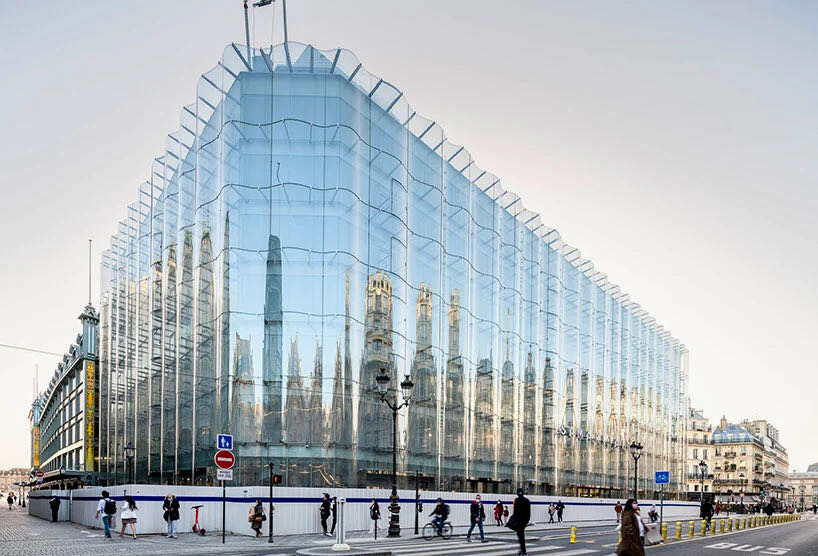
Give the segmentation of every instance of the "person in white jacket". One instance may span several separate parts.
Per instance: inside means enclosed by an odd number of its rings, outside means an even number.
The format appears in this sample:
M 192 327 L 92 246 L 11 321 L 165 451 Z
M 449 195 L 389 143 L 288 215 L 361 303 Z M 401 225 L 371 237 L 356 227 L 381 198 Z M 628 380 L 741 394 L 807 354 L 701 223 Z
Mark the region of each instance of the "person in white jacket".
M 137 539 L 136 530 L 136 526 L 138 511 L 136 504 L 132 497 L 126 495 L 125 500 L 125 504 L 121 512 L 121 521 L 122 525 L 120 534 L 120 538 L 124 537 L 125 530 L 127 525 L 130 524 L 133 539 Z

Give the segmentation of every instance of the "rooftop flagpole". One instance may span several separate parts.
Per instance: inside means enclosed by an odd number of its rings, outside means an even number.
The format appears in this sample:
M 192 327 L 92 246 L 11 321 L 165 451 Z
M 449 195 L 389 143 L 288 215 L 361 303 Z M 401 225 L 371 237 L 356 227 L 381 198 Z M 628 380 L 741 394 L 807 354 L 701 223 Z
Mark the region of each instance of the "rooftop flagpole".
M 249 33 L 248 7 L 248 0 L 244 0 L 243 3 L 244 16 L 245 26 L 246 44 L 247 58 L 247 63 L 251 64 L 250 38 Z
M 91 292 L 92 290 L 92 239 L 89 238 L 88 243 L 89 243 L 88 252 L 89 255 L 88 260 L 88 267 L 89 271 L 88 276 L 88 305 L 91 306 L 92 294 Z

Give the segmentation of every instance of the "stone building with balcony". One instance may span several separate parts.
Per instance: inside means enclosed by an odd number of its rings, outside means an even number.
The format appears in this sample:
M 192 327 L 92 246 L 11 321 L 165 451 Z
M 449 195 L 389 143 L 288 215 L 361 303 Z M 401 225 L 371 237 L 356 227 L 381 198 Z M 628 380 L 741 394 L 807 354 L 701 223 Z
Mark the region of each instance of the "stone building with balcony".
M 713 430 L 709 420 L 704 416 L 702 411 L 691 408 L 689 414 L 687 434 L 687 450 L 685 470 L 685 478 L 687 486 L 687 499 L 692 500 L 701 500 L 702 494 L 713 493 L 713 467 L 714 461 L 713 457 L 714 451 L 711 441 Z
M 789 474 L 787 478 L 788 493 L 785 498 L 788 504 L 795 506 L 808 508 L 815 504 L 818 504 L 818 463 L 814 463 L 808 467 L 807 472 L 794 472 Z
M 754 503 L 770 497 L 780 499 L 785 498 L 787 491 L 787 483 L 788 459 L 786 451 L 779 441 L 777 429 L 764 420 L 750 421 L 743 421 L 739 424 L 729 424 L 723 416 L 719 425 L 713 432 L 711 440 L 714 458 L 713 472 L 714 476 L 713 487 L 716 498 L 724 502 Z

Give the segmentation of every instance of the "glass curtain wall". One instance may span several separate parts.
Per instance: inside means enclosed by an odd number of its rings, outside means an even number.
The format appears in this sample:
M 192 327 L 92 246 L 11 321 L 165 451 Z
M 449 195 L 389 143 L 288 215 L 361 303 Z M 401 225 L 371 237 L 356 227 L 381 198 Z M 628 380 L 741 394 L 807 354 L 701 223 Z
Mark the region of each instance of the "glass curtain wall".
M 414 112 L 399 89 L 366 71 L 353 53 L 289 43 L 246 53 L 244 46 L 229 45 L 218 65 L 200 77 L 195 101 L 182 111 L 179 129 L 171 134 L 103 257 L 100 443 L 102 470 L 113 484 L 128 477 L 123 447 L 134 445 L 133 474 L 139 482 L 212 485 L 216 433 L 234 434 L 237 484 L 260 484 L 267 478 L 263 465 L 276 461 L 288 486 L 387 486 L 391 473 L 392 415 L 377 396 L 375 377 L 382 368 L 389 370 L 393 390 L 406 373 L 414 380 L 412 403 L 398 415 L 398 465 L 402 484 L 418 473 L 427 488 L 509 493 L 522 483 L 532 492 L 585 496 L 620 496 L 633 485 L 629 442 L 641 441 L 640 490 L 651 494 L 653 470 L 672 470 L 671 491 L 682 492 L 687 401 L 687 349 L 505 188 L 499 178 L 479 168 L 467 150 L 448 141 L 440 125 Z

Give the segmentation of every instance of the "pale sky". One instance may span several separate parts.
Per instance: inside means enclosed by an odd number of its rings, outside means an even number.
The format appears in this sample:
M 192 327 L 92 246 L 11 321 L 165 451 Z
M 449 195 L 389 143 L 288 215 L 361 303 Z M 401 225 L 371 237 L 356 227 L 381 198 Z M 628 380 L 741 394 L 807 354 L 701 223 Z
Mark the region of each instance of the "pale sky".
M 818 383 L 814 345 L 818 332 L 818 249 L 813 229 L 818 211 L 818 6 L 816 2 L 654 2 L 581 2 L 442 0 L 413 2 L 289 0 L 290 39 L 326 49 L 340 46 L 354 51 L 368 69 L 402 89 L 416 111 L 441 123 L 451 141 L 467 146 L 481 167 L 503 178 L 504 184 L 627 292 L 690 349 L 692 402 L 712 419 L 766 418 L 779 428 L 794 470 L 818 460 L 818 427 L 811 426 Z M 244 41 L 241 0 L 39 1 L 6 0 L 0 4 L 2 136 L 0 140 L 0 261 L 0 342 L 62 353 L 81 329 L 77 318 L 87 298 L 87 238 L 94 239 L 94 304 L 98 298 L 98 258 L 170 131 L 177 127 L 179 108 L 193 100 L 197 77 L 217 63 L 225 44 Z M 0 348 L 0 468 L 29 465 L 28 422 L 35 364 L 40 364 L 40 385 L 48 382 L 59 358 Z M 256 45 L 270 44 L 272 9 L 264 8 L 254 21 Z M 276 8 L 275 42 L 282 41 L 280 8 Z

